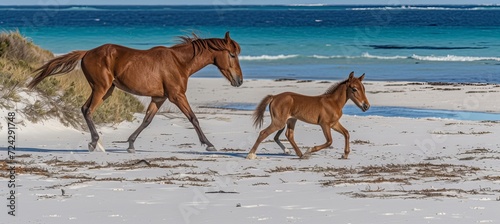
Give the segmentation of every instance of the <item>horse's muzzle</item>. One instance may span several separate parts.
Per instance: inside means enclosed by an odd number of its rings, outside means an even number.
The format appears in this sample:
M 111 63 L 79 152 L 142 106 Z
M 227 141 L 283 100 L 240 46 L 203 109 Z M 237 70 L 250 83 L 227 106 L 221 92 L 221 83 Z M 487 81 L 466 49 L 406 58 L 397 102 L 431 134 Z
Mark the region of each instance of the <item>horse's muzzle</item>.
M 370 108 L 370 105 L 366 103 L 363 103 L 361 107 L 362 111 L 365 112 Z
M 232 86 L 237 87 L 241 86 L 243 82 L 243 78 L 241 78 L 238 76 L 232 76 L 231 83 Z

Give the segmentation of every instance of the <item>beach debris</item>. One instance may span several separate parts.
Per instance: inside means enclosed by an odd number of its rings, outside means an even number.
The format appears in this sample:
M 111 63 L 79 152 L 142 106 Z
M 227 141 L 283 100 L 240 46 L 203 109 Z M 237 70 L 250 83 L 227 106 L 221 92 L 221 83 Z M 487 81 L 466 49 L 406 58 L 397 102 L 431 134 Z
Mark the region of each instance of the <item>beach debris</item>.
M 207 194 L 222 194 L 220 193 L 225 194 L 239 194 L 239 192 L 231 191 L 226 191 L 220 190 L 218 191 L 214 191 L 204 192 Z

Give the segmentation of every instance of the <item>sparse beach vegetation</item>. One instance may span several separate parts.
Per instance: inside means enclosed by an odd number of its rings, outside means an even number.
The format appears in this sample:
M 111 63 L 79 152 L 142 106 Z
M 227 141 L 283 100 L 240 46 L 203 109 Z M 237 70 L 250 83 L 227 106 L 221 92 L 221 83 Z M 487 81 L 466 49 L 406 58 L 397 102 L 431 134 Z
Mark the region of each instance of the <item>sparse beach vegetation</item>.
M 90 94 L 91 90 L 83 74 L 79 68 L 67 74 L 48 78 L 35 87 L 33 92 L 28 92 L 28 95 L 33 96 L 34 100 L 29 101 L 23 92 L 28 91 L 25 86 L 33 75 L 33 71 L 55 56 L 51 52 L 43 49 L 36 45 L 30 40 L 22 35 L 19 31 L 1 32 L 0 34 L 0 108 L 12 109 L 17 108 L 25 115 L 27 119 L 33 122 L 38 122 L 44 119 L 55 117 L 59 119 L 63 124 L 80 128 L 84 126 L 81 117 L 80 107 L 84 104 Z M 144 107 L 134 96 L 125 93 L 119 90 L 115 90 L 112 96 L 98 108 L 93 118 L 95 122 L 100 124 L 107 123 L 118 123 L 122 121 L 132 121 L 134 113 L 143 111 Z M 18 103 L 27 105 L 22 107 L 15 106 Z

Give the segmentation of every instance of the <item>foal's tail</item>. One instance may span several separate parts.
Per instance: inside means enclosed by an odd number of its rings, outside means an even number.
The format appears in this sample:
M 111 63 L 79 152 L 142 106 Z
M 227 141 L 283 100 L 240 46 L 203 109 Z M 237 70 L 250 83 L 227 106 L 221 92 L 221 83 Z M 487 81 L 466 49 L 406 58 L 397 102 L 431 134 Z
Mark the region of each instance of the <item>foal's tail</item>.
M 259 128 L 263 125 L 263 123 L 264 113 L 268 104 L 273 100 L 274 96 L 273 95 L 269 95 L 265 97 L 256 108 L 253 115 L 254 121 L 254 127 Z
M 28 84 L 28 89 L 32 89 L 44 79 L 48 77 L 53 75 L 67 73 L 73 70 L 81 59 L 83 58 L 87 51 L 73 51 L 73 52 L 57 57 L 51 60 L 39 68 L 34 71 L 34 73 L 37 73 L 33 80 Z

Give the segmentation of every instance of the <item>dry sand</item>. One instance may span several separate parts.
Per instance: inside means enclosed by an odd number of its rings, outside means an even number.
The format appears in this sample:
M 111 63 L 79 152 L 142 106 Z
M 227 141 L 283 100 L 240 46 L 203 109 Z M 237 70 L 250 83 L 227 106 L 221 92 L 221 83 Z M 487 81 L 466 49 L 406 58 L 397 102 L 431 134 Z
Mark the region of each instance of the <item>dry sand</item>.
M 223 79 L 191 78 L 187 95 L 205 133 L 219 151 L 206 153 L 190 123 L 172 104 L 166 104 L 150 126 L 136 140 L 137 154 L 126 154 L 126 144 L 115 144 L 111 141 L 126 139 L 140 123 L 144 114 L 136 114 L 136 121 L 98 128 L 106 153 L 98 152 L 90 153 L 86 150 L 90 135 L 86 132 L 65 127 L 52 119 L 35 125 L 25 121 L 16 131 L 16 218 L 9 217 L 6 199 L 0 211 L 1 223 L 280 223 L 498 223 L 500 203 L 500 126 L 497 122 L 466 121 L 428 118 L 420 119 L 368 116 L 344 116 L 340 121 L 350 131 L 352 151 L 348 160 L 339 160 L 343 149 L 343 137 L 333 132 L 334 142 L 332 146 L 315 154 L 308 160 L 299 160 L 293 155 L 283 155 L 280 148 L 272 140 L 265 141 L 257 152 L 258 160 L 244 160 L 259 131 L 252 127 L 251 112 L 209 108 L 226 103 L 258 103 L 265 95 L 291 91 L 312 95 L 322 94 L 334 82 L 300 81 L 247 80 L 240 89 L 232 87 Z M 495 112 L 500 112 L 500 87 L 496 85 L 432 85 L 421 83 L 395 82 L 364 82 L 368 98 L 372 106 L 390 106 Z M 325 141 L 318 126 L 298 122 L 296 129 L 296 141 L 302 150 Z M 7 165 L 4 159 L 0 164 L 0 198 L 9 198 Z M 2 121 L 1 136 L 6 136 L 6 122 Z M 17 122 L 23 121 L 22 115 L 17 115 Z M 4 147 L 2 159 L 8 155 Z M 265 125 L 270 122 L 266 112 Z

